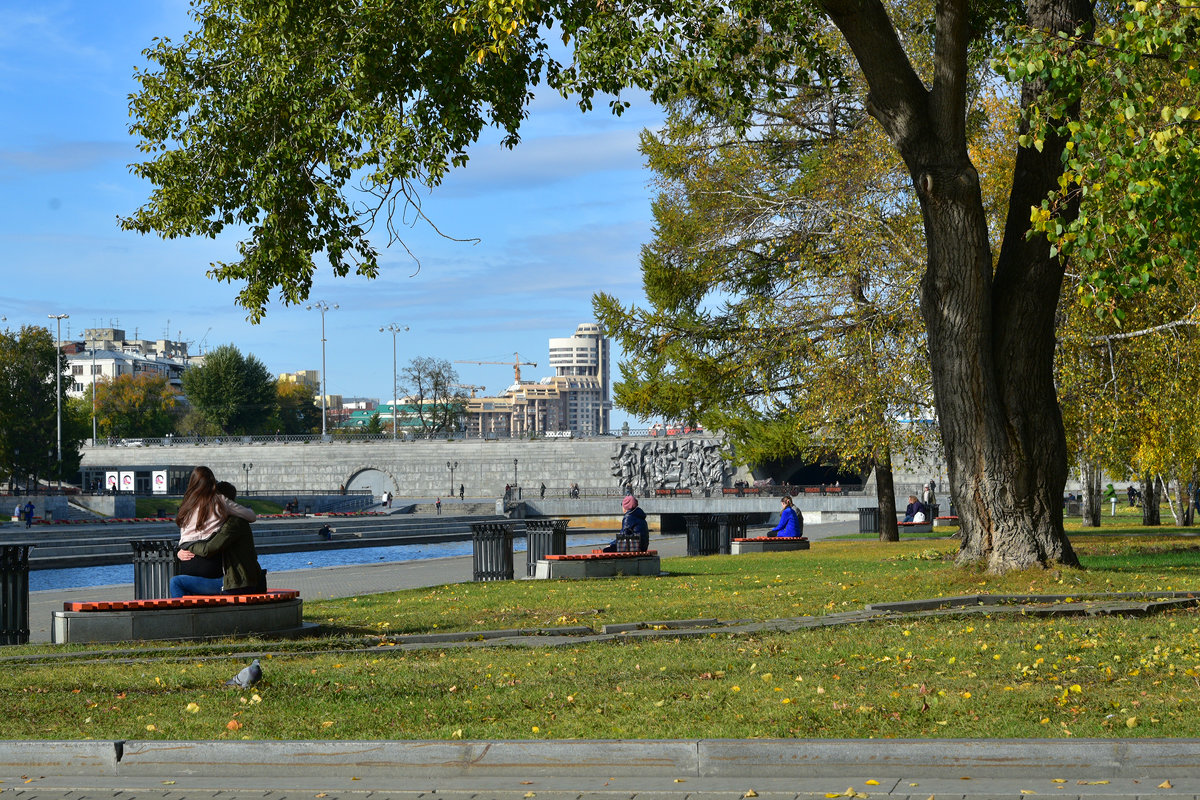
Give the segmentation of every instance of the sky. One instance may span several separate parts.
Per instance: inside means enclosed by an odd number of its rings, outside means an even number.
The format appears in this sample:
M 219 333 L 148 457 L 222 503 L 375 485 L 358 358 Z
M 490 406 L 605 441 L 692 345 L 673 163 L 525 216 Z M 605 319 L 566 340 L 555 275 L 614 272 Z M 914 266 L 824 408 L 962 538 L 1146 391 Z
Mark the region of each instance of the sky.
M 237 236 L 169 241 L 119 230 L 116 217 L 134 212 L 147 198 L 151 187 L 128 171 L 140 157 L 129 131 L 128 97 L 135 89 L 134 68 L 146 66 L 141 53 L 157 36 L 179 40 L 192 24 L 182 0 L 51 0 L 35 3 L 0 0 L 0 257 L 6 262 L 0 278 L 0 326 L 54 325 L 48 314 L 65 314 L 62 336 L 80 338 L 85 327 L 123 327 L 128 337 L 190 341 L 192 354 L 230 343 L 260 359 L 274 374 L 321 367 L 321 313 L 273 301 L 263 322 L 252 326 L 234 299 L 240 287 L 206 278 L 210 262 L 235 259 Z M 601 103 L 587 115 L 549 91 L 536 98 L 519 147 L 508 152 L 492 137 L 473 148 L 470 163 L 423 200 L 423 209 L 446 235 L 479 243 L 450 242 L 420 224 L 406 229 L 405 241 L 420 260 L 419 267 L 399 244 L 382 251 L 379 278 L 336 277 L 320 257 L 310 300 L 340 306 L 325 313 L 325 375 L 329 394 L 387 400 L 392 392 L 393 334 L 378 330 L 392 323 L 410 328 L 394 337 L 400 369 L 413 357 L 508 362 L 504 365 L 454 364 L 462 383 L 481 385 L 496 395 L 512 382 L 514 353 L 538 366 L 521 368 L 526 381 L 554 374 L 548 364 L 548 338 L 573 335 L 577 324 L 593 320 L 592 293 L 609 292 L 626 304 L 643 302 L 638 250 L 650 238 L 652 187 L 636 143 L 641 129 L 658 127 L 662 112 L 642 99 L 618 119 Z M 614 409 L 613 425 L 637 421 Z

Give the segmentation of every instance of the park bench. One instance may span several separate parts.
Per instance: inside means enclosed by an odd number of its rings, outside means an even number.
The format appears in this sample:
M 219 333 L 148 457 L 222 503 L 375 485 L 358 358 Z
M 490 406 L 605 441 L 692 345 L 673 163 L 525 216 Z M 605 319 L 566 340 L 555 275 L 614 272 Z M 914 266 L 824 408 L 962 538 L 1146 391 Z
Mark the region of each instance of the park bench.
M 656 550 L 624 552 L 604 552 L 599 549 L 586 554 L 548 555 L 538 560 L 534 578 L 540 579 L 587 578 L 612 577 L 620 575 L 659 575 L 661 571 L 659 555 Z
M 272 589 L 263 593 L 115 601 L 65 602 L 63 610 L 54 612 L 51 634 L 53 643 L 76 643 L 205 638 L 252 634 L 294 634 L 317 626 L 302 622 L 302 601 L 297 590 Z
M 933 521 L 933 527 L 954 526 L 959 525 L 959 518 L 955 515 L 937 516 Z
M 736 538 L 732 539 L 730 552 L 734 555 L 749 553 L 772 552 L 783 552 L 810 549 L 810 541 L 804 537 L 789 537 L 758 537 Z
M 803 492 L 806 494 L 820 494 L 822 491 L 820 487 L 804 487 Z
M 924 522 L 897 522 L 899 534 L 904 534 L 927 533 L 932 532 L 933 523 L 929 521 Z

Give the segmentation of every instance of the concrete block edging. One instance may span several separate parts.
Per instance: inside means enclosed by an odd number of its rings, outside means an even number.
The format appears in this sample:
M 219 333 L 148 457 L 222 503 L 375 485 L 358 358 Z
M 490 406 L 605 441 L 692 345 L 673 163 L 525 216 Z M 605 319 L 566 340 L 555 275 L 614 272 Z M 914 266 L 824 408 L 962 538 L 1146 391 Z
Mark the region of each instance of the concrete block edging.
M 355 775 L 435 777 L 579 775 L 584 776 L 637 775 L 687 777 L 817 777 L 850 773 L 886 776 L 918 771 L 927 776 L 1010 777 L 1014 770 L 1065 777 L 1086 773 L 1091 778 L 1172 776 L 1200 778 L 1200 739 L 1078 740 L 701 740 L 361 741 L 0 741 L 0 771 L 41 771 L 62 775 L 153 776 L 326 776 L 341 771 Z

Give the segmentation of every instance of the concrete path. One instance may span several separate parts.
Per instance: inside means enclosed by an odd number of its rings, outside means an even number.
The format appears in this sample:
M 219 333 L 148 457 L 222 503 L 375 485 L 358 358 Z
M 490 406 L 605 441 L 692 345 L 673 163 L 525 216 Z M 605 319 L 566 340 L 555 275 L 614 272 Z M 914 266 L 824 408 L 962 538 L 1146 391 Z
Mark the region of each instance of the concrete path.
M 108 800 L 210 798 L 284 800 L 303 798 L 342 798 L 424 800 L 541 799 L 664 800 L 846 798 L 932 798 L 1029 800 L 1035 796 L 1062 798 L 1195 798 L 1200 796 L 1200 740 L 719 740 L 555 741 L 183 742 L 0 742 L 0 793 L 15 800 Z

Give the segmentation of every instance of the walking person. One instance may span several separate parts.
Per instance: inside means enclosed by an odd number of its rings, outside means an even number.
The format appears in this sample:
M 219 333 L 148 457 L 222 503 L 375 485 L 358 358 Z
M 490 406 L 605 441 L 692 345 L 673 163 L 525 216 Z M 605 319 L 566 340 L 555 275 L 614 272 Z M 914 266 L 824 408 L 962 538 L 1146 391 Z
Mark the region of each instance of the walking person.
M 31 528 L 35 510 L 35 506 L 31 501 L 27 501 L 24 507 L 25 526 L 27 529 Z
M 460 483 L 459 492 L 460 502 L 464 502 L 465 490 L 464 485 Z
M 442 503 L 440 497 L 438 497 L 435 503 L 436 515 L 441 515 L 442 507 Z

